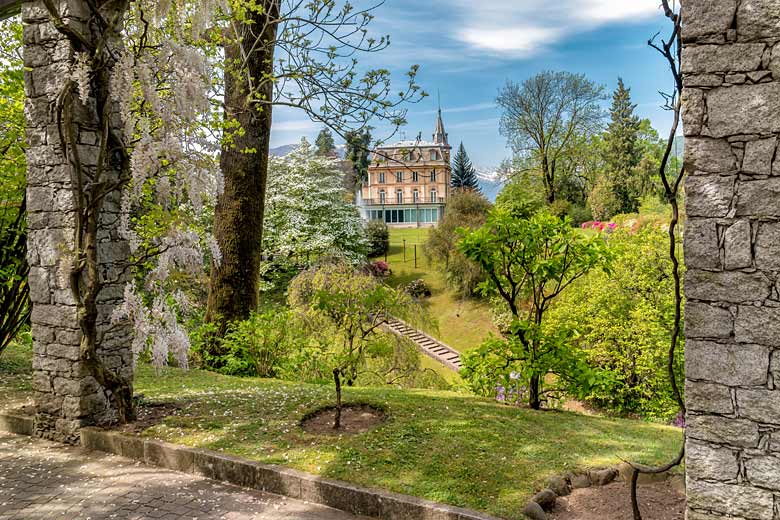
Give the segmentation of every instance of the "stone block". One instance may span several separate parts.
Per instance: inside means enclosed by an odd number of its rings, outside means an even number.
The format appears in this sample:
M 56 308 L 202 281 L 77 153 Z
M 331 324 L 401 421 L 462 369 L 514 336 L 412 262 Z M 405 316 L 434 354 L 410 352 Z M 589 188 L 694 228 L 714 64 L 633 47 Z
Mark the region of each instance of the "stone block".
M 707 97 L 708 115 L 707 129 L 712 137 L 718 138 L 742 134 L 767 134 L 780 132 L 780 82 L 772 82 L 753 85 L 743 85 L 726 88 L 718 88 L 709 92 Z
M 684 77 L 684 86 L 687 88 L 695 87 L 710 88 L 718 87 L 722 85 L 724 81 L 724 74 L 686 74 Z
M 755 457 L 745 458 L 744 462 L 746 478 L 751 484 L 771 489 L 780 490 L 780 457 L 774 456 L 765 456 L 761 457 Z
M 723 344 L 709 341 L 703 341 L 688 339 L 686 343 L 685 355 L 686 359 L 686 374 L 688 379 L 707 382 L 717 383 L 729 386 L 754 386 L 767 384 L 770 355 L 770 349 L 760 345 L 728 343 Z
M 722 218 L 728 215 L 734 195 L 736 176 L 705 175 L 707 176 L 689 176 L 685 182 L 685 186 L 687 198 L 686 205 L 689 217 L 718 217 Z
M 736 216 L 780 217 L 780 178 L 773 178 L 741 182 L 739 187 L 736 205 Z
M 744 448 L 754 448 L 758 447 L 760 436 L 758 425 L 752 421 L 744 419 L 731 418 L 713 415 L 694 415 L 689 413 L 686 419 L 686 433 L 689 439 L 696 439 L 702 441 Z
M 734 406 L 731 397 L 731 391 L 729 387 L 712 383 L 698 382 L 686 380 L 685 385 L 685 397 L 688 410 L 716 414 L 729 415 L 734 413 Z
M 736 482 L 739 472 L 739 466 L 736 453 L 732 449 L 720 447 L 715 447 L 692 440 L 686 441 L 686 469 L 694 474 L 701 479 L 715 480 L 722 482 Z
M 717 226 L 714 220 L 710 219 L 699 219 L 689 218 L 686 224 L 684 236 L 684 252 L 686 265 L 690 268 L 713 270 L 721 270 L 721 265 L 720 250 L 718 240 Z
M 715 139 L 703 137 L 691 137 L 686 140 L 684 154 L 684 160 L 686 171 L 694 175 L 698 172 L 721 173 L 735 172 L 737 169 L 736 157 L 728 140 L 724 139 Z
M 687 88 L 683 90 L 682 96 L 683 108 L 682 112 L 683 128 L 685 136 L 689 137 L 688 146 L 691 139 L 701 133 L 703 124 L 704 116 L 706 112 L 706 107 L 704 93 L 701 89 L 691 88 Z
M 764 175 L 769 176 L 772 172 L 772 164 L 777 143 L 777 137 L 762 139 L 746 143 L 742 172 L 748 174 Z
M 258 485 L 258 476 L 257 467 L 240 458 L 204 450 L 196 450 L 191 450 L 193 454 L 192 463 L 192 472 L 204 476 L 208 478 L 225 482 L 229 482 L 240 486 L 254 488 L 262 488 Z M 298 498 L 299 494 L 297 496 L 290 494 L 291 498 Z
M 713 272 L 696 269 L 691 269 L 685 273 L 685 291 L 687 299 L 715 302 L 729 302 L 733 303 L 756 302 L 762 302 L 768 298 L 770 294 L 772 283 L 763 273 L 757 272 L 748 273 L 739 271 Z
M 750 222 L 746 220 L 740 220 L 728 227 L 724 234 L 724 248 L 725 252 L 724 263 L 725 269 L 730 270 L 752 267 L 752 239 Z
M 190 449 L 156 440 L 145 440 L 143 443 L 143 459 L 145 463 L 177 471 L 189 473 L 193 472 L 195 452 Z
M 740 41 L 750 41 L 763 38 L 776 38 L 780 31 L 780 6 L 775 0 L 741 0 L 736 19 L 737 23 L 738 37 Z
M 766 424 L 780 424 L 780 390 L 771 390 L 765 388 L 763 389 L 737 389 L 736 398 L 739 417 Z
M 755 71 L 760 67 L 765 46 L 762 42 L 754 44 L 708 45 L 691 45 L 683 48 L 681 70 L 683 74 L 722 73 L 744 72 Z
M 740 343 L 752 343 L 776 347 L 780 347 L 780 307 L 772 307 L 740 306 L 737 312 L 735 324 L 735 340 Z
M 682 5 L 682 14 L 684 21 L 682 32 L 683 40 L 690 41 L 703 36 L 715 34 L 725 34 L 730 27 L 735 15 L 737 4 L 737 0 L 720 0 L 716 2 L 709 0 L 686 0 Z
M 52 344 L 47 345 L 46 351 L 47 355 L 51 357 L 60 358 L 72 361 L 78 361 L 80 358 L 80 348 L 78 344 L 73 344 L 65 345 L 52 343 Z
M 773 223 L 763 223 L 759 226 L 756 238 L 755 250 L 756 260 L 756 268 L 767 271 L 776 271 L 780 270 L 780 223 L 775 222 Z
M 729 338 L 733 331 L 733 324 L 734 320 L 730 311 L 721 307 L 700 303 L 691 302 L 686 305 L 685 312 L 685 333 L 687 338 L 700 338 L 723 339 Z
M 366 493 L 364 489 L 342 482 L 320 478 L 312 475 L 303 474 L 299 475 L 301 490 L 300 500 L 322 504 L 357 515 L 376 518 L 382 518 L 382 494 Z
M 688 507 L 695 509 L 700 509 L 725 515 L 730 519 L 741 517 L 757 520 L 774 520 L 774 497 L 772 492 L 744 485 L 738 485 L 717 483 L 688 479 L 687 491 L 688 495 Z

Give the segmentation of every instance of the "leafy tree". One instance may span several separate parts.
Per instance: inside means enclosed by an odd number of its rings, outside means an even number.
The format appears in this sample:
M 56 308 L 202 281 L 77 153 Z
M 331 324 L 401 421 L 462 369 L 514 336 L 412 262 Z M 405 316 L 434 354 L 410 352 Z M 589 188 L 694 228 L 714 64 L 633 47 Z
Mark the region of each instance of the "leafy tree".
M 567 158 L 573 157 L 572 148 L 579 137 L 593 135 L 601 129 L 603 115 L 599 103 L 604 99 L 603 88 L 588 80 L 585 76 L 564 72 L 545 71 L 519 84 L 509 81 L 499 94 L 497 102 L 503 111 L 500 127 L 501 134 L 506 137 L 516 156 L 531 161 L 534 168 L 540 172 L 547 202 L 552 204 L 559 195 L 562 164 Z
M 641 196 L 641 182 L 638 178 L 636 169 L 642 157 L 642 151 L 639 144 L 640 120 L 634 113 L 636 105 L 631 102 L 630 89 L 626 88 L 620 77 L 617 88 L 613 95 L 613 99 L 610 111 L 611 120 L 604 135 L 604 156 L 607 173 L 614 189 L 618 213 L 635 213 L 639 206 L 639 200 Z
M 328 128 L 324 128 L 319 133 L 315 141 L 316 150 L 316 154 L 322 156 L 334 156 L 336 152 L 336 147 L 332 132 Z
M 475 168 L 474 168 L 462 142 L 461 141 L 458 151 L 453 160 L 451 179 L 451 186 L 455 189 L 480 191 Z
M 431 229 L 424 247 L 425 254 L 430 258 L 436 261 L 444 273 L 448 284 L 464 295 L 472 295 L 476 291 L 478 284 L 484 280 L 484 273 L 478 264 L 467 258 L 457 248 L 457 244 L 460 239 L 459 229 L 473 230 L 481 227 L 485 222 L 492 205 L 482 194 L 476 191 L 466 191 L 458 190 L 449 199 L 446 212 L 436 228 Z
M 369 359 L 381 357 L 386 354 L 386 339 L 380 333 L 381 329 L 392 316 L 407 320 L 419 320 L 423 310 L 409 296 L 382 283 L 369 274 L 363 273 L 348 264 L 337 263 L 325 265 L 305 271 L 293 280 L 288 291 L 290 305 L 299 311 L 309 323 L 309 329 L 324 337 L 324 348 L 328 353 L 322 358 L 330 367 L 336 391 L 336 412 L 334 429 L 339 429 L 342 409 L 342 383 L 354 384 Z
M 27 279 L 29 268 L 26 260 L 25 147 L 24 92 L 23 65 L 21 53 L 22 25 L 16 18 L 0 22 L 0 355 L 28 321 L 30 313 L 29 290 Z
M 607 245 L 613 259 L 610 274 L 597 270 L 591 271 L 564 293 L 550 313 L 548 322 L 550 327 L 574 330 L 569 343 L 583 351 L 590 365 L 608 374 L 607 383 L 600 387 L 591 389 L 587 399 L 598 406 L 621 413 L 635 413 L 666 419 L 672 418 L 678 411 L 666 369 L 668 341 L 674 319 L 675 303 L 671 263 L 667 261 L 668 235 L 653 224 L 633 233 L 620 229 L 609 236 Z M 678 380 L 682 380 L 683 360 L 678 356 L 675 369 Z
M 368 168 L 370 160 L 371 130 L 370 127 L 360 131 L 350 131 L 345 134 L 346 147 L 345 154 L 345 158 L 351 162 L 353 175 L 350 181 L 347 185 L 349 191 L 354 192 L 358 186 L 367 180 L 368 176 Z
M 389 44 L 389 37 L 374 38 L 368 34 L 375 7 L 357 8 L 348 1 L 314 0 L 304 4 L 296 0 L 238 0 L 229 3 L 229 10 L 219 22 L 231 28 L 216 35 L 225 49 L 224 94 L 225 133 L 220 157 L 224 186 L 215 210 L 214 233 L 221 252 L 221 262 L 212 267 L 207 319 L 219 323 L 218 332 L 223 332 L 230 321 L 246 319 L 259 302 L 259 271 L 260 267 L 273 106 L 283 106 L 300 110 L 313 120 L 324 124 L 342 138 L 349 130 L 362 131 L 376 118 L 394 128 L 405 123 L 404 103 L 421 99 L 425 94 L 415 82 L 417 66 L 411 68 L 401 89 L 392 88 L 389 70 L 382 68 L 369 69 L 360 66 L 357 55 L 381 53 Z
M 266 232 L 263 241 L 263 253 L 271 258 L 279 257 L 313 261 L 324 255 L 335 255 L 344 257 L 356 263 L 365 259 L 368 252 L 368 244 L 363 223 L 356 207 L 345 200 L 338 163 L 333 158 L 316 155 L 312 146 L 305 139 L 295 151 L 284 157 L 273 157 L 270 161 L 265 221 Z
M 369 244 L 368 257 L 371 258 L 376 258 L 384 255 L 389 249 L 389 229 L 385 222 L 380 220 L 372 220 L 366 224 L 366 233 Z
M 585 366 L 577 352 L 567 345 L 568 330 L 548 326 L 546 316 L 554 301 L 573 283 L 597 266 L 604 266 L 608 256 L 604 242 L 600 237 L 587 238 L 568 222 L 542 212 L 527 219 L 520 219 L 503 210 L 494 210 L 482 228 L 465 234 L 458 246 L 464 255 L 475 262 L 486 272 L 488 280 L 481 286 L 486 295 L 496 295 L 509 312 L 511 321 L 505 338 L 490 338 L 477 350 L 466 357 L 463 375 L 476 388 L 492 387 L 502 376 L 506 385 L 512 377 L 521 379 L 528 390 L 528 402 L 532 409 L 539 409 L 546 393 L 547 375 L 553 374 L 570 389 L 582 389 L 596 383 L 597 376 Z
M 518 160 L 513 161 L 504 161 L 500 168 L 500 173 L 507 181 L 496 198 L 496 207 L 508 212 L 514 217 L 520 219 L 528 218 L 542 209 L 545 205 L 545 199 L 542 185 L 538 177 L 534 176 L 530 171 L 517 164 Z
M 615 187 L 607 175 L 602 174 L 597 177 L 596 182 L 588 197 L 588 204 L 591 209 L 593 217 L 598 220 L 608 220 L 620 212 L 620 201 L 617 199 Z

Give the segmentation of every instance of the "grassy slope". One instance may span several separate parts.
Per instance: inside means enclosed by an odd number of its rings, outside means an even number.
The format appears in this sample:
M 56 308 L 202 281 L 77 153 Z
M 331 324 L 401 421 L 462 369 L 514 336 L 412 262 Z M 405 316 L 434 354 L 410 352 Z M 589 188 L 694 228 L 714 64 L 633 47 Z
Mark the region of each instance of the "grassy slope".
M 32 370 L 31 365 L 32 349 L 29 343 L 12 343 L 0 357 L 0 410 L 16 408 L 23 405 L 30 404 L 32 396 L 31 379 Z
M 391 229 L 390 246 L 388 261 L 393 273 L 389 283 L 399 285 L 422 277 L 432 290 L 432 296 L 427 301 L 427 306 L 439 326 L 428 332 L 459 351 L 466 351 L 477 347 L 490 332 L 497 332 L 492 322 L 489 307 L 485 302 L 474 299 L 465 299 L 459 297 L 447 288 L 443 275 L 424 257 L 423 248 L 429 229 Z M 418 264 L 414 268 L 414 244 L 417 244 Z M 403 244 L 406 239 L 406 260 L 404 263 Z
M 482 510 L 510 519 L 519 519 L 525 500 L 548 476 L 569 470 L 613 464 L 624 458 L 654 464 L 674 456 L 680 441 L 680 432 L 670 427 L 636 421 L 593 417 L 560 411 L 540 412 L 503 406 L 490 401 L 449 392 L 396 390 L 388 388 L 345 388 L 346 401 L 365 402 L 386 408 L 390 420 L 374 430 L 354 437 L 312 435 L 304 432 L 298 425 L 305 413 L 333 402 L 333 389 L 328 386 L 305 385 L 271 380 L 234 378 L 201 371 L 166 370 L 159 373 L 142 366 L 137 374 L 136 391 L 152 402 L 177 402 L 182 409 L 144 433 L 164 440 L 222 451 L 265 462 L 281 464 L 317 474 Z M 0 360 L 0 399 L 4 402 L 25 400 L 30 394 L 30 347 L 13 346 Z

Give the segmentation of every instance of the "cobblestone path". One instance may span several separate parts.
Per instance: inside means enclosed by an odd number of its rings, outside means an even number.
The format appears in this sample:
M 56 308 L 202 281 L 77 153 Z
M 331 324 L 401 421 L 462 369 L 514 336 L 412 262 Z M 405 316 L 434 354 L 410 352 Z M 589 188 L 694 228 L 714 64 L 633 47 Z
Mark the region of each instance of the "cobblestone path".
M 196 476 L 153 467 L 118 457 L 0 432 L 0 520 L 76 519 L 83 520 L 128 519 L 219 519 L 234 520 L 257 519 L 302 520 L 360 520 L 355 516 L 326 507 L 220 483 Z

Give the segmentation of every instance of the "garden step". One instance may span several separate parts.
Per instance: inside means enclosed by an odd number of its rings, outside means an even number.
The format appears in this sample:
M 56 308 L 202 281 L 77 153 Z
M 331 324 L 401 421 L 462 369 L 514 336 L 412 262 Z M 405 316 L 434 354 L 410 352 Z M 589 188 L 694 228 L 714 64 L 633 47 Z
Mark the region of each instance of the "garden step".
M 403 321 L 392 318 L 386 322 L 385 328 L 399 336 L 408 338 L 414 342 L 417 347 L 429 356 L 438 361 L 448 368 L 455 371 L 459 371 L 461 367 L 460 354 L 455 350 L 403 322 Z

